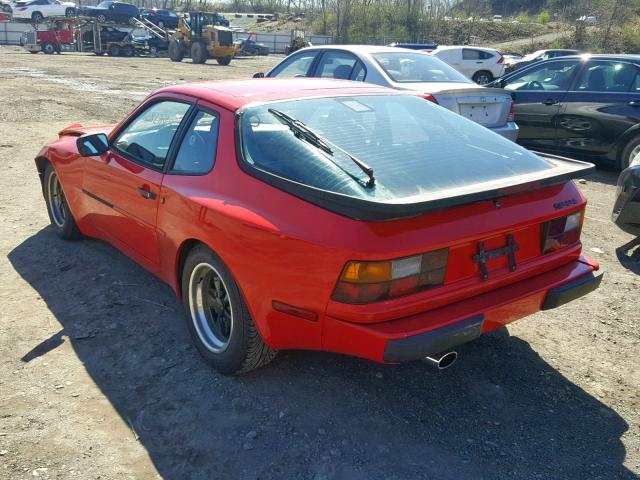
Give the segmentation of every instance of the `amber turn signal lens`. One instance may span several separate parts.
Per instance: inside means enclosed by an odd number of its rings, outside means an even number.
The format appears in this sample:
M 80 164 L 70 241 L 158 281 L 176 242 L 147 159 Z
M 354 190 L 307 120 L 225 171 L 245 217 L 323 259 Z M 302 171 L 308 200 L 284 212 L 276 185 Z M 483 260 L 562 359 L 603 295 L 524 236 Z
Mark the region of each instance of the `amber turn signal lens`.
M 352 261 L 347 264 L 333 293 L 332 299 L 340 302 L 354 304 L 370 303 L 413 293 L 442 285 L 444 280 L 448 258 L 447 248 L 420 255 L 387 261 L 366 262 Z

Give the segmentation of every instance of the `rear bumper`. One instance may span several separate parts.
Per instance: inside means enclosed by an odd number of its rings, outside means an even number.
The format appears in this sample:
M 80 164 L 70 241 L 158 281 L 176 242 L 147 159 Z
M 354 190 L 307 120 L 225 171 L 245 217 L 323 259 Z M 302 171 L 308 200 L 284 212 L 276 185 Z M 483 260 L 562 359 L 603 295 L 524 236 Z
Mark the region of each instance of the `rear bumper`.
M 393 363 L 415 360 L 444 351 L 477 338 L 483 333 L 499 328 L 511 322 L 539 311 L 554 308 L 586 294 L 598 287 L 602 279 L 602 274 L 593 263 L 583 257 L 570 263 L 545 273 L 456 303 L 408 317 L 374 324 L 359 324 L 326 317 L 323 335 L 323 349 L 361 357 L 380 362 Z
M 519 132 L 519 128 L 515 122 L 507 122 L 506 124 L 500 127 L 490 128 L 493 132 L 497 133 L 506 138 L 514 142 L 517 140 Z

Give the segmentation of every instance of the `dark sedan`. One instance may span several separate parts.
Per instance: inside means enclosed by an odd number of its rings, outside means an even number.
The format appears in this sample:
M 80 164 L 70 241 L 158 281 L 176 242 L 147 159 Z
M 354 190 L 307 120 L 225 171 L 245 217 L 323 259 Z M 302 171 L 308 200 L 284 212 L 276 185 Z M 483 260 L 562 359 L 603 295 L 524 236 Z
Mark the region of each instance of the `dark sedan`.
M 631 166 L 622 172 L 618 180 L 617 195 L 613 210 L 612 219 L 622 230 L 633 235 L 640 236 L 640 147 L 638 147 L 633 160 Z
M 112 22 L 128 24 L 135 24 L 140 15 L 137 7 L 131 4 L 107 0 L 100 3 L 96 7 L 90 6 L 84 7 L 80 10 L 80 14 L 83 15 L 94 17 L 100 22 L 110 21 Z
M 555 58 L 580 54 L 579 50 L 563 49 L 549 49 L 545 50 L 539 50 L 530 54 L 526 55 L 512 64 L 510 70 L 514 71 L 544 60 Z
M 158 9 L 154 8 L 154 9 L 147 10 L 142 13 L 142 17 L 147 19 L 159 27 L 163 29 L 177 29 L 178 27 L 179 18 L 176 12 L 172 10 L 168 9 Z
M 622 170 L 629 166 L 640 144 L 640 55 L 582 55 L 545 60 L 507 75 L 491 84 L 511 91 L 516 105 L 515 120 L 520 128 L 518 142 L 533 149 L 560 153 L 608 163 Z

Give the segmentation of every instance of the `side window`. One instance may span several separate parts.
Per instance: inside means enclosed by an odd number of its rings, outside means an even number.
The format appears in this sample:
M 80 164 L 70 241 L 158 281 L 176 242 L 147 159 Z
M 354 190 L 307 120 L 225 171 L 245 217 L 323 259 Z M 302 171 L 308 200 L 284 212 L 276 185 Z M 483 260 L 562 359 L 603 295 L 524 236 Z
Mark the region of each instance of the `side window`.
M 359 61 L 358 61 L 355 66 L 353 70 L 351 75 L 351 79 L 355 81 L 359 81 L 364 82 L 366 77 L 366 70 L 363 64 Z
M 353 55 L 347 53 L 335 51 L 328 51 L 323 54 L 321 58 L 314 76 L 325 78 L 344 79 L 349 79 L 357 60 Z
M 135 161 L 140 162 L 159 169 L 163 167 L 167 157 L 171 143 L 182 120 L 189 109 L 191 105 L 172 101 L 160 101 L 147 108 L 128 124 L 115 140 L 114 147 L 126 156 Z
M 529 91 L 564 91 L 568 89 L 574 76 L 578 66 L 578 61 L 552 61 L 544 64 L 538 64 L 523 71 L 509 78 L 504 85 L 504 88 L 508 90 Z
M 184 136 L 173 166 L 172 171 L 183 173 L 201 174 L 209 172 L 215 163 L 218 136 L 219 120 L 219 115 L 201 110 L 195 116 Z
M 590 62 L 582 71 L 576 83 L 575 91 L 615 92 L 620 93 L 632 91 L 636 91 L 634 85 L 637 85 L 638 67 L 624 62 L 604 61 L 598 62 Z
M 269 74 L 269 77 L 301 77 L 306 76 L 317 54 L 317 51 L 313 51 L 309 52 L 304 52 L 290 57 L 286 59 Z
M 483 59 L 481 55 L 483 52 L 473 49 L 469 49 L 465 48 L 462 52 L 462 56 L 463 60 L 478 60 Z

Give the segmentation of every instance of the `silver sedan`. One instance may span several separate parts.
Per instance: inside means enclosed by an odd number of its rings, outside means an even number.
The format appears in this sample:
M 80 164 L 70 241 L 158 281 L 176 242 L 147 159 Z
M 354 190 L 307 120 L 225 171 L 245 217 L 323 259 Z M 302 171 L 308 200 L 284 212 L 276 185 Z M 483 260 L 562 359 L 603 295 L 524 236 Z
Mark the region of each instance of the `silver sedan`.
M 439 59 L 428 54 L 400 48 L 362 45 L 313 46 L 299 50 L 290 55 L 268 73 L 257 73 L 253 77 L 321 77 L 361 81 L 397 89 L 415 91 L 426 99 L 442 106 L 476 122 L 509 139 L 515 141 L 518 135 L 518 128 L 514 121 L 515 112 L 512 99 L 509 93 L 502 89 L 481 87 Z

